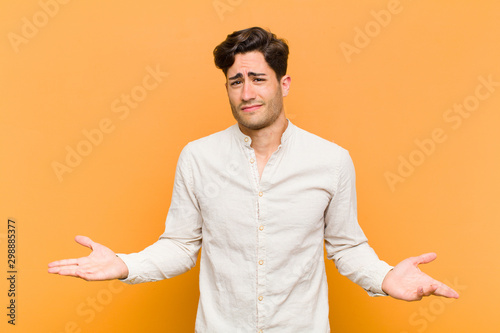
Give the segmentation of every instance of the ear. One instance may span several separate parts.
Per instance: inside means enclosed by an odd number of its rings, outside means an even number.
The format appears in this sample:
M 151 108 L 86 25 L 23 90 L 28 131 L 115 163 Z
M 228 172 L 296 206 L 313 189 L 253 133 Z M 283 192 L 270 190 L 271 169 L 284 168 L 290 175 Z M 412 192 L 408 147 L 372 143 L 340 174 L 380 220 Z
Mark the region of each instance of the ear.
M 290 88 L 291 82 L 291 78 L 289 75 L 285 75 L 281 78 L 280 83 L 282 91 L 283 97 L 286 97 L 288 94 Z

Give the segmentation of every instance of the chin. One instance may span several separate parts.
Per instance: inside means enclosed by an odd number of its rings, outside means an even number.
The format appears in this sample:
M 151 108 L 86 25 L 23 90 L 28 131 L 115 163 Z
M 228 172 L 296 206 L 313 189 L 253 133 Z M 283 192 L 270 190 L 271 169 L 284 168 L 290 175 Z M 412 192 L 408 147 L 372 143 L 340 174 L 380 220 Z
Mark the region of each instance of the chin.
M 249 125 L 241 124 L 245 127 L 251 130 L 260 130 L 268 126 L 269 125 L 263 125 L 259 124 L 253 125 Z
M 265 121 L 255 122 L 251 122 L 239 121 L 240 124 L 245 127 L 251 130 L 259 130 L 270 126 L 274 123 L 267 120 L 263 120 Z

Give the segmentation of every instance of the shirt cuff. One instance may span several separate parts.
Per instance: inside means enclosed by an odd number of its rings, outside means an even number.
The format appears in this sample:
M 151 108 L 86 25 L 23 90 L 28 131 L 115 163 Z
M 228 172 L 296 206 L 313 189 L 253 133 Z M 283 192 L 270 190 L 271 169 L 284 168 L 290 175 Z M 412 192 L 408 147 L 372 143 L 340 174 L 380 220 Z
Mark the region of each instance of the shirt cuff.
M 376 266 L 373 271 L 371 275 L 372 279 L 372 287 L 367 291 L 368 295 L 373 297 L 380 296 L 387 296 L 389 295 L 382 290 L 382 283 L 385 277 L 389 271 L 393 269 L 393 266 L 388 265 L 385 261 L 380 261 Z
M 125 254 L 117 253 L 119 254 L 115 254 L 126 264 L 129 273 L 126 279 L 118 279 L 118 280 L 128 284 L 136 284 L 141 282 L 137 273 L 137 268 L 136 270 L 137 265 L 134 265 L 134 263 L 133 256 L 129 254 Z

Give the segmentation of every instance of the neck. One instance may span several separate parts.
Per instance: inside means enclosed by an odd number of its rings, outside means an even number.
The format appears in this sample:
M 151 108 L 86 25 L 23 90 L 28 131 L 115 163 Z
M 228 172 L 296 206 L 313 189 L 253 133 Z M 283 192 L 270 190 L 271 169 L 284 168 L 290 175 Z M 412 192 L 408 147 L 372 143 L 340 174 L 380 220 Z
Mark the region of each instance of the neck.
M 281 139 L 282 135 L 285 131 L 288 125 L 288 121 L 286 118 L 284 113 L 282 113 L 275 122 L 269 126 L 258 130 L 252 130 L 239 125 L 240 129 L 244 134 L 249 136 L 252 140 L 251 146 L 254 150 L 257 156 L 268 157 L 275 151 L 281 143 Z

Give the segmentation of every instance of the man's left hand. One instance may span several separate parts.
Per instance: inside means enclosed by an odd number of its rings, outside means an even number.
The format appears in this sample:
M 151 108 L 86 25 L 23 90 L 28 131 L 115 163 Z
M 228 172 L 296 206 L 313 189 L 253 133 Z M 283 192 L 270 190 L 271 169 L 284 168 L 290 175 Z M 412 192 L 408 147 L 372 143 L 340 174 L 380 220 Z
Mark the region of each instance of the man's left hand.
M 457 292 L 443 283 L 436 280 L 421 271 L 418 267 L 419 264 L 426 264 L 436 259 L 437 255 L 434 253 L 427 253 L 416 257 L 412 257 L 404 260 L 394 267 L 385 277 L 382 284 L 382 290 L 389 295 L 397 299 L 412 301 L 420 300 L 425 296 L 433 295 L 454 298 L 460 297 Z

